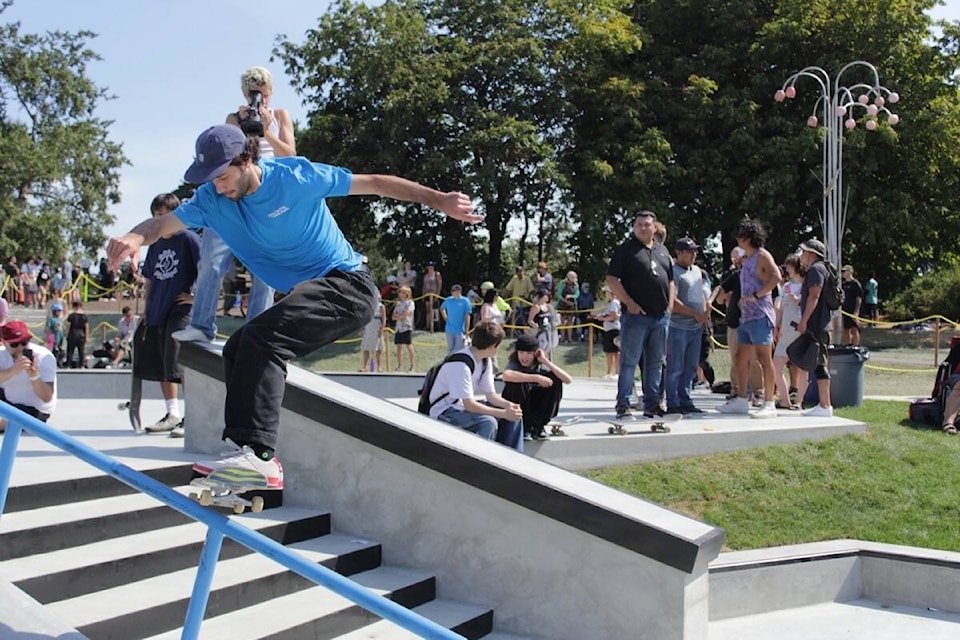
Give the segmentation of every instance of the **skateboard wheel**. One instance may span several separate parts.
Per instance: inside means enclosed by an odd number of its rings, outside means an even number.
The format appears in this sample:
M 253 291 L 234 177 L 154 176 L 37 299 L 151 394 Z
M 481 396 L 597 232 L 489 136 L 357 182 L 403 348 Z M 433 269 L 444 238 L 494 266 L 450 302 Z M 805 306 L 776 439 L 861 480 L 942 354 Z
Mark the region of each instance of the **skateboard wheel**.
M 125 410 L 129 408 L 129 402 L 125 402 L 118 403 L 118 410 Z
M 256 496 L 252 498 L 251 512 L 258 513 L 262 511 L 264 506 L 264 499 L 260 496 Z
M 190 491 L 189 496 L 190 499 L 195 501 L 199 501 L 199 495 L 195 492 L 191 492 Z
M 614 434 L 615 432 L 615 428 L 611 426 L 612 427 L 608 427 L 608 433 L 610 434 Z
M 664 434 L 665 433 L 669 433 L 671 432 L 671 428 L 669 426 L 665 426 L 663 429 Z
M 213 501 L 213 497 L 211 492 L 209 489 L 205 489 L 200 493 L 199 502 L 202 506 L 208 506 L 212 505 Z
M 234 503 L 232 508 L 234 513 L 237 514 L 241 514 L 245 511 L 245 506 L 241 503 L 237 502 L 239 503 Z

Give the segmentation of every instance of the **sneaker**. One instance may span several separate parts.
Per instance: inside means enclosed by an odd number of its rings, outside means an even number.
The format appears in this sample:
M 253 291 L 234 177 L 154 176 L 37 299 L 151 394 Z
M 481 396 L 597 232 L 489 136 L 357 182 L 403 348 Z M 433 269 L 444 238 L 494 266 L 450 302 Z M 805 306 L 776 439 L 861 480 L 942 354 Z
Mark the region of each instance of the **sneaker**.
M 170 437 L 173 438 L 181 439 L 185 437 L 184 421 L 182 418 L 177 425 L 170 433 Z
M 651 409 L 644 409 L 643 414 L 644 419 L 653 419 L 661 417 L 665 415 L 669 411 L 665 411 L 662 407 L 658 406 Z
M 523 439 L 525 441 L 533 441 L 534 438 L 530 432 L 524 432 Z
M 170 414 L 166 414 L 162 419 L 155 423 L 145 427 L 145 431 L 148 433 L 165 433 L 170 432 L 177 427 L 181 420 L 177 417 L 171 416 Z
M 798 397 L 798 390 L 795 388 L 790 388 L 788 392 L 788 396 L 789 402 L 792 406 L 799 406 Z
M 240 447 L 227 438 L 231 449 L 225 452 L 219 460 L 198 461 L 193 466 L 193 470 L 201 475 L 208 476 L 216 475 L 216 479 L 227 484 L 233 484 L 245 486 L 256 486 L 261 485 L 269 489 L 283 489 L 283 473 L 282 466 L 276 456 L 270 460 L 262 460 L 258 458 L 252 449 L 248 446 Z
M 620 422 L 631 422 L 636 420 L 632 413 L 630 408 L 623 407 L 625 408 L 618 408 L 616 411 L 616 420 Z
M 698 408 L 695 406 L 692 405 L 688 406 L 682 406 L 679 412 L 685 415 L 690 414 L 698 414 L 705 413 L 704 410 Z
M 213 338 L 208 336 L 201 330 L 193 326 L 189 326 L 185 328 L 172 333 L 171 337 L 180 342 L 212 342 Z
M 767 401 L 758 409 L 750 413 L 751 418 L 763 419 L 770 418 L 776 418 L 778 414 L 775 403 L 771 401 Z
M 801 415 L 808 417 L 833 417 L 833 407 L 823 407 L 818 404 L 811 408 L 801 412 Z
M 728 414 L 748 415 L 750 412 L 750 404 L 746 398 L 736 397 L 729 400 L 723 405 L 719 406 L 717 410 L 721 413 Z
M 753 393 L 750 399 L 750 403 L 752 407 L 762 407 L 764 403 L 763 396 L 758 393 Z

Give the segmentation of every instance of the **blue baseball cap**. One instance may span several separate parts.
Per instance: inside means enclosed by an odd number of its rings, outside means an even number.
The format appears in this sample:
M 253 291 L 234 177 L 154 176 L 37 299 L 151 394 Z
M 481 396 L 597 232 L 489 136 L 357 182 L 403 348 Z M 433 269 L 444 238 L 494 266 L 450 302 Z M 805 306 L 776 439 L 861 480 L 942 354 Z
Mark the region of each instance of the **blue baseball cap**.
M 196 141 L 194 162 L 187 170 L 184 175 L 184 181 L 193 184 L 200 184 L 208 182 L 219 176 L 230 164 L 237 157 L 244 151 L 247 138 L 240 128 L 233 125 L 224 124 L 210 127 L 200 134 Z

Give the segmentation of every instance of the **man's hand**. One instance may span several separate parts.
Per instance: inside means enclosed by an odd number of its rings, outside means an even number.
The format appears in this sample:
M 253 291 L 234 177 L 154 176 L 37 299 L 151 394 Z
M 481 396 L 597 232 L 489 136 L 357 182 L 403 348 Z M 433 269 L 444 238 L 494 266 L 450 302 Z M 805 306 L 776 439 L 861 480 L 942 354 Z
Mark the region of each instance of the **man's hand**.
M 504 419 L 511 421 L 516 421 L 522 419 L 522 410 L 519 404 L 511 403 L 508 406 L 504 408 Z
M 195 297 L 192 293 L 184 292 L 178 295 L 176 299 L 176 303 L 184 305 L 188 304 L 192 305 L 194 301 Z
M 131 269 L 135 274 L 139 267 L 139 250 L 143 244 L 144 238 L 141 234 L 128 233 L 117 238 L 113 238 L 108 242 L 107 249 L 108 269 L 115 272 L 127 257 L 131 257 Z
M 443 194 L 441 199 L 437 206 L 438 209 L 450 217 L 464 222 L 468 224 L 475 224 L 483 221 L 484 216 L 473 212 L 475 211 L 472 203 L 467 195 L 460 192 L 448 192 Z
M 641 314 L 645 315 L 645 312 L 642 307 L 632 300 L 622 302 L 626 307 L 628 313 L 636 315 L 637 314 Z
M 32 378 L 40 374 L 35 364 L 33 359 L 27 357 L 23 354 L 16 364 L 31 378 Z

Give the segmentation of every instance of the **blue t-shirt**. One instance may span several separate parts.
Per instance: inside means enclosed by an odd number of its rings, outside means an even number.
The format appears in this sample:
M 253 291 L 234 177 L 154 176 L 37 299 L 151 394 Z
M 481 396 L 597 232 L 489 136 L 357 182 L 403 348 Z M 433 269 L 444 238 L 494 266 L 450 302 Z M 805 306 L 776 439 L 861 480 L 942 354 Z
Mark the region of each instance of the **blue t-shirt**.
M 362 256 L 356 252 L 344 236 L 327 206 L 325 197 L 348 196 L 352 180 L 352 173 L 342 168 L 312 162 L 302 157 L 260 159 L 259 166 L 262 170 L 262 183 L 255 192 L 235 201 L 217 194 L 213 183 L 206 183 L 199 188 L 192 199 L 182 204 L 173 212 L 187 227 L 210 227 L 218 233 L 241 262 L 271 287 L 285 293 L 301 282 L 321 277 L 334 269 L 354 272 L 361 264 Z
M 184 230 L 169 238 L 162 238 L 149 247 L 143 269 L 143 274 L 150 282 L 145 316 L 148 327 L 163 325 L 170 313 L 175 310 L 186 314 L 190 314 L 190 305 L 178 304 L 175 299 L 182 293 L 190 293 L 197 276 L 197 267 L 200 251 L 200 238 L 194 231 Z
M 445 333 L 450 333 L 455 334 L 464 333 L 466 325 L 465 324 L 466 317 L 471 314 L 472 306 L 466 297 L 460 297 L 450 296 L 445 299 L 441 306 L 441 310 L 445 310 L 447 317 L 445 328 Z

